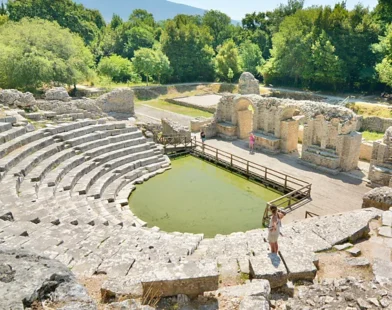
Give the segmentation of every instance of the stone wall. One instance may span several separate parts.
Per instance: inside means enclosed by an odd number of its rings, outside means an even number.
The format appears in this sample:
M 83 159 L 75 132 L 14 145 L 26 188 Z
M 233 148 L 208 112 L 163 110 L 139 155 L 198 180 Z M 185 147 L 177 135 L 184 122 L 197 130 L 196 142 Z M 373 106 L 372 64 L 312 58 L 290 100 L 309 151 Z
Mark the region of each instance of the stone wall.
M 191 132 L 200 132 L 203 126 L 210 124 L 212 122 L 213 118 L 209 118 L 199 117 L 200 118 L 196 118 L 192 120 L 191 120 L 190 124 Z
M 384 137 L 382 141 L 376 141 L 373 143 L 373 147 L 369 171 L 369 179 L 374 186 L 390 186 L 391 181 L 392 177 L 392 127 L 390 127 L 385 131 Z
M 386 211 L 390 209 L 392 206 L 392 188 L 388 187 L 381 187 L 373 189 L 364 195 L 362 208 L 375 208 Z
M 367 117 L 362 119 L 361 126 L 361 130 L 364 131 L 370 131 L 382 133 L 386 131 L 388 128 L 392 126 L 392 118 L 385 118 L 373 116 L 369 117 Z
M 134 115 L 134 93 L 132 89 L 128 88 L 118 88 L 109 93 L 103 95 L 97 98 L 96 101 L 97 106 L 101 108 L 103 112 L 108 113 L 121 113 L 125 114 Z
M 162 135 L 165 136 L 174 136 L 179 138 L 179 142 L 182 138 L 184 138 L 188 141 L 190 141 L 191 137 L 191 131 L 186 127 L 184 127 L 179 124 L 168 119 L 163 119 L 161 120 L 162 124 Z
M 363 160 L 371 162 L 370 161 L 372 156 L 373 146 L 373 142 L 362 141 L 360 148 L 360 159 Z

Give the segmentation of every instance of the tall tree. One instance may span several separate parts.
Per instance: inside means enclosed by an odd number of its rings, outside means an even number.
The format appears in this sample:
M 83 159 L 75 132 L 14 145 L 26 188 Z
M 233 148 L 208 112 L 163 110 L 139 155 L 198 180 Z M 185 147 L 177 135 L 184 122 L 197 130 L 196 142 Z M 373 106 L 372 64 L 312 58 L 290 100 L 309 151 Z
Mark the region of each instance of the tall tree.
M 188 19 L 183 16 L 174 19 L 166 23 L 164 32 L 161 37 L 162 49 L 169 59 L 173 70 L 172 79 L 173 82 L 209 81 L 214 80 L 214 71 L 213 60 L 214 52 L 211 45 L 212 38 L 208 30 L 195 24 L 192 19 Z
M 231 20 L 229 16 L 219 11 L 214 10 L 210 10 L 205 13 L 202 19 L 202 24 L 207 27 L 208 27 L 213 38 L 212 46 L 215 49 L 225 41 L 231 37 Z
M 392 24 L 387 28 L 387 32 L 385 37 L 383 37 L 379 44 L 375 45 L 375 50 L 383 56 L 382 61 L 376 65 L 376 70 L 378 74 L 380 82 L 384 83 L 390 87 L 392 87 Z
M 170 69 L 170 63 L 168 59 L 161 51 L 146 48 L 142 48 L 135 52 L 135 57 L 131 59 L 134 67 L 137 72 L 145 76 L 146 78 L 147 86 L 151 76 L 152 77 L 156 77 L 159 81 L 163 74 L 167 73 Z
M 85 47 L 81 38 L 77 35 L 73 34 L 67 29 L 62 28 L 56 23 L 43 20 L 32 19 L 23 19 L 19 22 L 8 22 L 0 28 L 0 87 L 7 88 L 30 89 L 35 89 L 45 83 L 55 82 L 73 85 L 88 78 L 93 64 L 93 58 L 91 52 Z
M 100 29 L 104 27 L 105 23 L 103 18 L 99 11 L 87 9 L 82 5 L 74 3 L 72 0 L 27 0 L 9 0 L 7 7 L 9 14 L 10 20 L 14 21 L 18 21 L 25 17 L 35 18 L 35 17 L 52 21 L 56 21 L 60 26 L 65 27 L 78 34 L 84 39 L 85 43 L 92 43 L 99 35 Z
M 229 80 L 230 81 L 235 77 L 239 76 L 241 69 L 239 56 L 239 52 L 237 47 L 233 40 L 230 39 L 223 44 L 220 48 L 217 55 L 215 60 L 216 64 L 216 72 L 221 81 L 225 81 Z
M 257 75 L 258 75 L 261 69 L 261 67 L 264 63 L 265 62 L 262 56 L 262 53 L 258 45 L 251 42 L 251 41 L 247 40 L 247 41 L 241 44 L 239 48 L 239 55 L 241 63 L 242 68 L 244 71 L 249 72 L 256 76 Z

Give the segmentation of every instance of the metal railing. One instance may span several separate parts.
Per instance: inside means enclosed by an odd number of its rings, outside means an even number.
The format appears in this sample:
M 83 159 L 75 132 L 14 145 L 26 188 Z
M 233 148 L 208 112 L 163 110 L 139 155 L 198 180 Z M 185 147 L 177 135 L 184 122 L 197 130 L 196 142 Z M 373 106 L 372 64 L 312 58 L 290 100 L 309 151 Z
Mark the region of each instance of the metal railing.
M 290 212 L 302 202 L 309 199 L 311 195 L 311 184 L 298 178 L 288 175 L 267 167 L 250 161 L 230 153 L 221 150 L 199 141 L 195 138 L 191 139 L 185 137 L 175 136 L 160 136 L 153 140 L 163 145 L 165 150 L 172 149 L 186 149 L 193 155 L 206 159 L 230 170 L 241 174 L 248 178 L 259 182 L 270 188 L 272 188 L 284 193 L 285 195 L 271 201 L 267 202 L 267 206 L 263 215 L 262 223 L 265 227 L 268 226 L 271 215 L 270 211 L 270 207 L 275 206 L 279 208 L 288 210 Z

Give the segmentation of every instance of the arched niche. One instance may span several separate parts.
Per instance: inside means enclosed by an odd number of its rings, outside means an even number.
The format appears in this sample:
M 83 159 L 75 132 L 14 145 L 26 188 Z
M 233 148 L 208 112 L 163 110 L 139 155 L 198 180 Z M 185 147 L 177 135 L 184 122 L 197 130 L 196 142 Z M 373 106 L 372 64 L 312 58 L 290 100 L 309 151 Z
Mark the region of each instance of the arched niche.
M 237 126 L 237 136 L 241 139 L 245 139 L 249 137 L 250 132 L 257 130 L 257 123 L 258 109 L 256 105 L 249 99 L 245 97 L 240 97 L 235 101 L 234 106 L 234 112 L 232 117 L 232 123 Z

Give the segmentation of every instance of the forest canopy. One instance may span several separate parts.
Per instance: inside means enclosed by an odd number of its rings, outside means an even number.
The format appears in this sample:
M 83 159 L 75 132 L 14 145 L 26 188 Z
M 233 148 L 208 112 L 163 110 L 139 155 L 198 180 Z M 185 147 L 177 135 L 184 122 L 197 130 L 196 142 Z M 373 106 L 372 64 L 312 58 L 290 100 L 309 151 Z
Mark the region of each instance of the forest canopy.
M 374 91 L 385 90 L 392 86 L 392 5 L 390 0 L 380 0 L 377 6 L 372 10 L 359 4 L 350 10 L 343 1 L 332 6 L 316 6 L 305 8 L 303 0 L 290 0 L 279 5 L 275 10 L 264 12 L 251 12 L 245 15 L 240 24 L 234 25 L 228 15 L 216 10 L 207 11 L 203 16 L 177 15 L 172 20 L 158 21 L 147 11 L 139 9 L 129 13 L 129 18 L 124 20 L 116 14 L 107 24 L 99 11 L 86 8 L 69 0 L 9 0 L 7 5 L 0 5 L 0 87 L 34 88 L 46 83 L 74 84 L 104 78 L 116 83 L 137 83 L 141 81 L 163 83 L 214 81 L 229 82 L 236 81 L 243 71 L 251 72 L 262 82 L 269 84 L 337 91 Z

